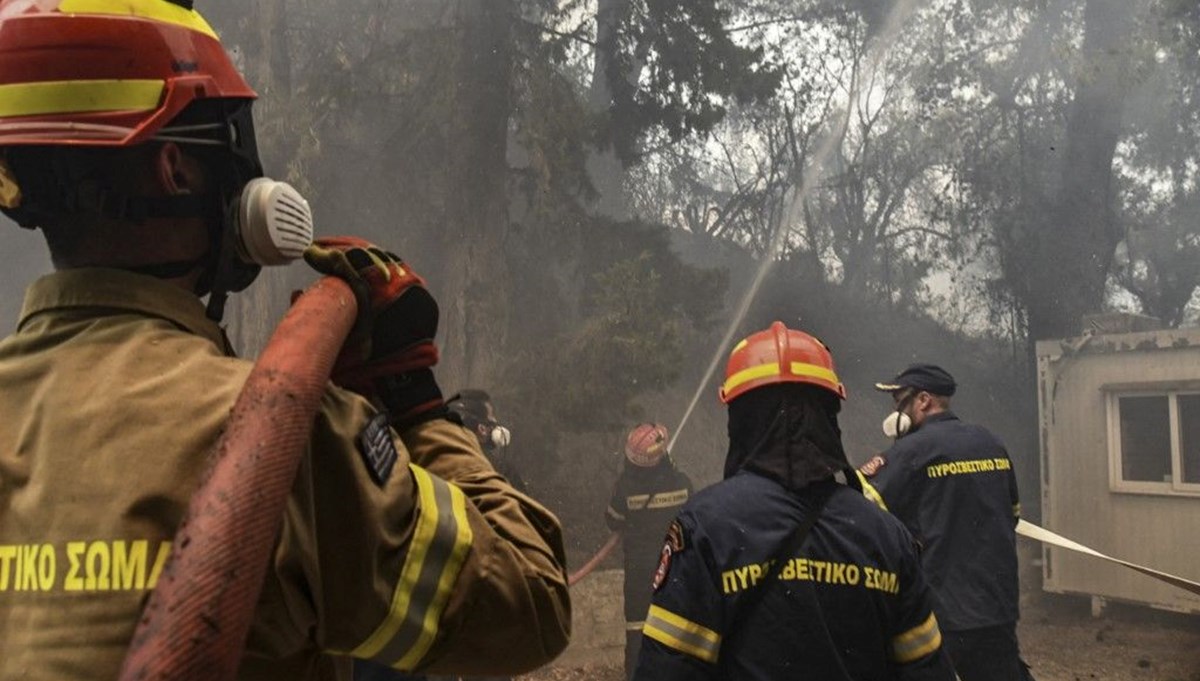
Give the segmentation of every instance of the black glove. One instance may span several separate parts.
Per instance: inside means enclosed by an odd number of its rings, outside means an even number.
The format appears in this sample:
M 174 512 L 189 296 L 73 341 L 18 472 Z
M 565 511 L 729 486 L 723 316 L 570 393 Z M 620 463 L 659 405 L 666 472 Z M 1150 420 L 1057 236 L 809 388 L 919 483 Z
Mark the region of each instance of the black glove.
M 424 279 L 407 267 L 400 258 L 364 240 L 352 237 L 330 237 L 316 240 L 304 253 L 305 261 L 320 273 L 343 278 L 354 290 L 359 306 L 358 320 L 333 369 L 332 379 L 335 383 L 381 404 L 389 411 L 394 425 L 409 425 L 445 413 L 442 395 L 430 368 L 438 362 L 438 351 L 433 341 L 438 325 L 439 312 L 437 304 L 426 288 Z

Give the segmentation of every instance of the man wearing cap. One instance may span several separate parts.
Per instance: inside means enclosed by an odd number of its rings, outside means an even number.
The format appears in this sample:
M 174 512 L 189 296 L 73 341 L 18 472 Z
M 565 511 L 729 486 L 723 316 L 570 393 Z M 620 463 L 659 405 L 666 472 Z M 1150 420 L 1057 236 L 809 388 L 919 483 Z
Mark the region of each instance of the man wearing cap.
M 614 486 L 610 503 L 605 514 L 605 521 L 610 530 L 621 534 L 624 546 L 624 608 L 626 624 L 625 678 L 632 677 L 641 643 L 642 629 L 652 593 L 651 587 L 663 536 L 671 520 L 693 492 L 691 480 L 678 469 L 668 452 L 668 430 L 663 424 L 641 423 L 629 432 L 625 445 L 625 465 Z
M 932 364 L 913 364 L 887 383 L 876 384 L 877 389 L 891 394 L 895 409 L 884 421 L 883 430 L 896 441 L 885 454 L 875 457 L 860 469 L 889 511 L 903 522 L 923 546 L 922 562 L 936 597 L 935 606 L 947 649 L 962 681 L 1017 681 L 1031 678 L 1020 657 L 1015 628 L 1019 613 L 1015 528 L 1020 509 L 1015 473 L 1005 447 L 997 437 L 981 426 L 964 423 L 949 408 L 957 386 L 949 372 Z
M 837 416 L 846 392 L 836 373 L 830 351 L 814 337 L 778 322 L 738 343 L 731 354 L 720 396 L 728 406 L 729 448 L 722 481 L 696 494 L 672 521 L 662 546 L 635 681 L 771 681 L 802 678 L 824 681 L 954 681 L 953 669 L 941 646 L 942 639 L 913 538 L 901 523 L 864 498 L 851 471 L 845 486 L 834 477 L 850 470 L 841 442 Z

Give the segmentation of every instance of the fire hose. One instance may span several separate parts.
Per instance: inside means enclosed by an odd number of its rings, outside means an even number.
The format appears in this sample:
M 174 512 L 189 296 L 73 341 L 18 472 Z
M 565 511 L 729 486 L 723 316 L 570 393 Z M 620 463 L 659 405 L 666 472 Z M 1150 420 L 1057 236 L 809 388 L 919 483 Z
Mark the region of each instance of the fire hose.
M 621 538 L 621 534 L 617 532 L 613 532 L 605 543 L 596 552 L 590 560 L 573 573 L 569 575 L 568 582 L 568 586 L 572 586 L 584 578 L 594 570 L 617 546 Z
M 1056 546 L 1118 564 L 1194 594 L 1200 595 L 1200 582 L 1195 581 L 1109 556 L 1024 520 L 1020 520 L 1016 529 L 1017 534 L 1052 546 Z M 568 586 L 573 586 L 589 574 L 615 549 L 621 537 L 620 533 L 613 532 L 607 542 L 598 549 L 591 559 L 569 577 Z
M 233 408 L 227 428 L 216 445 L 208 471 L 193 497 L 173 543 L 169 560 L 143 612 L 120 673 L 120 681 L 149 680 L 224 681 L 235 677 L 289 494 L 336 357 L 356 318 L 357 305 L 350 287 L 338 278 L 325 277 L 301 295 L 277 328 L 249 376 Z
M 1050 545 L 1088 555 L 1129 568 L 1163 582 L 1185 590 L 1200 596 L 1200 583 L 1184 578 L 1103 554 L 1096 550 L 1021 519 L 1016 528 L 1017 534 Z

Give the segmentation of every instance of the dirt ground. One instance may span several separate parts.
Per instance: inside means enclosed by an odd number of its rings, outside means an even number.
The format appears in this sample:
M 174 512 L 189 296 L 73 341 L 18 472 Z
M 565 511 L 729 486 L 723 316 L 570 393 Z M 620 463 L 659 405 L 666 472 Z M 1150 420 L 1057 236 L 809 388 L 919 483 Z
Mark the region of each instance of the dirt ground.
M 1022 551 L 1022 619 L 1018 630 L 1023 656 L 1030 665 L 1037 681 L 1200 681 L 1200 616 L 1168 613 L 1132 605 L 1110 604 L 1099 618 L 1092 616 L 1090 598 L 1047 594 L 1041 590 L 1040 575 L 1029 560 L 1029 551 Z M 605 659 L 569 667 L 551 668 L 523 677 L 521 681 L 624 681 L 618 650 Z
M 1023 654 L 1038 681 L 1200 681 L 1200 617 L 1163 614 L 1129 606 L 1111 605 L 1101 618 L 1093 618 L 1086 598 L 1043 595 L 1028 602 L 1019 630 Z M 522 681 L 623 681 L 620 660 L 566 669 L 549 669 L 524 677 Z

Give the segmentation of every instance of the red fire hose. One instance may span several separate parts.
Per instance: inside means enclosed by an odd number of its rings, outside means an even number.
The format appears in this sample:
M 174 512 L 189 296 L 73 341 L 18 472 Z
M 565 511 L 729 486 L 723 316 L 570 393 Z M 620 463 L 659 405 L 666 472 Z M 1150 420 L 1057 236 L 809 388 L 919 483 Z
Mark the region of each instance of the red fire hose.
M 119 677 L 121 681 L 145 680 L 222 681 L 235 678 L 286 502 L 334 361 L 356 317 L 357 305 L 350 287 L 338 278 L 324 277 L 300 297 L 282 321 L 249 376 L 235 404 L 226 430 L 217 445 L 209 471 L 191 500 L 188 511 L 174 539 L 171 556 L 142 615 Z
M 568 586 L 572 586 L 584 578 L 594 570 L 616 547 L 620 541 L 622 535 L 618 532 L 612 532 L 605 544 L 598 549 L 591 559 L 580 568 L 569 576 L 568 581 Z

